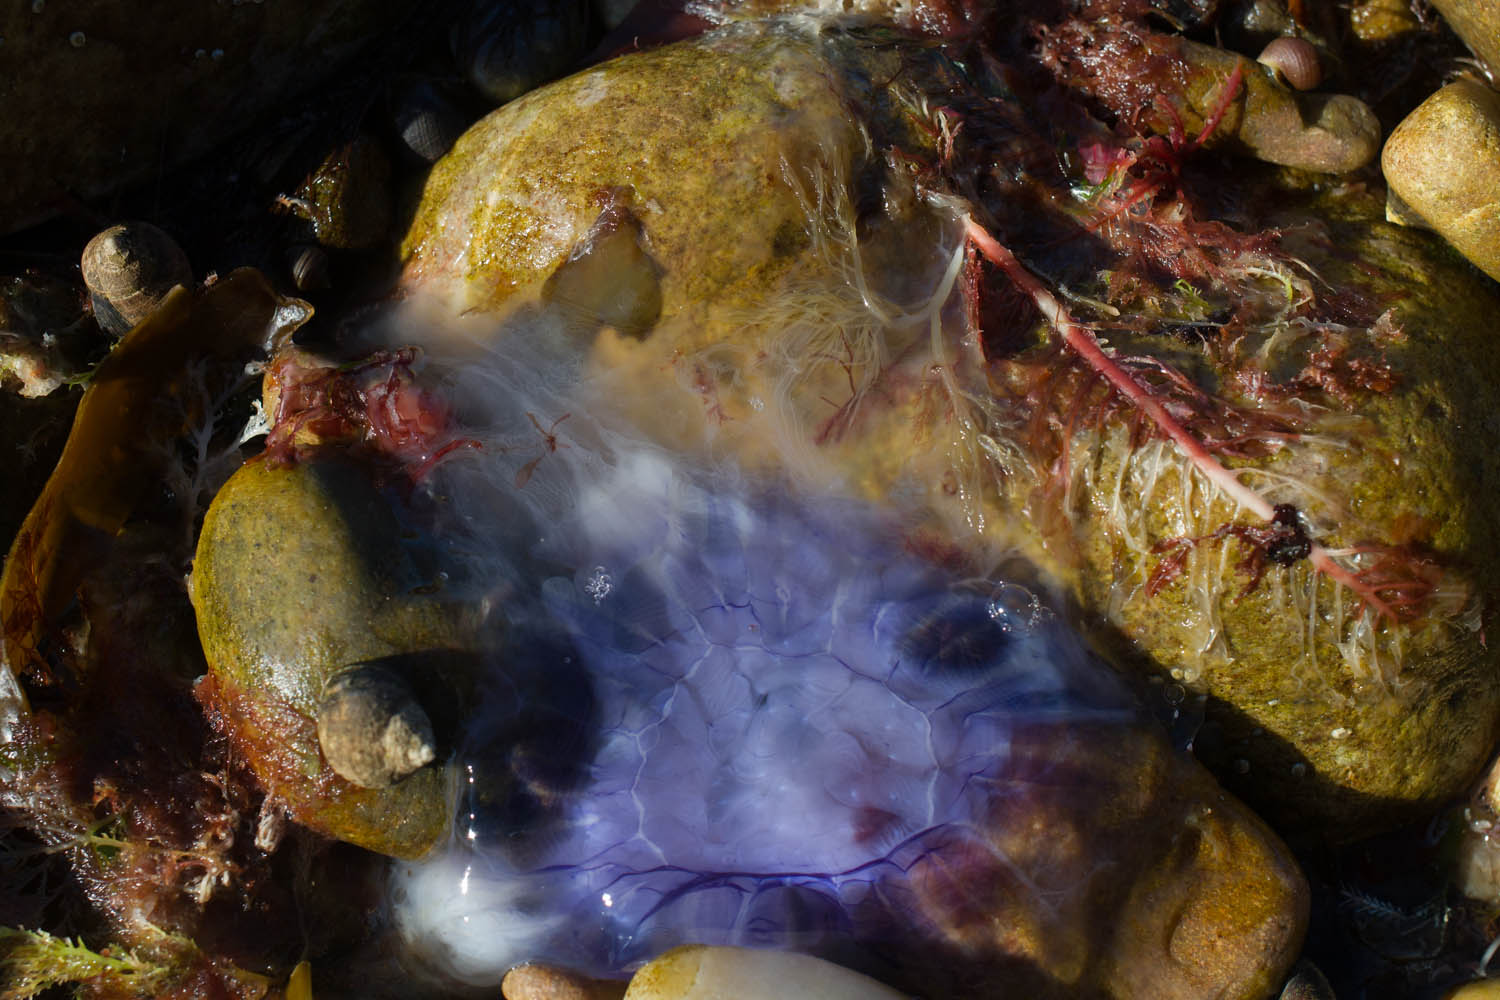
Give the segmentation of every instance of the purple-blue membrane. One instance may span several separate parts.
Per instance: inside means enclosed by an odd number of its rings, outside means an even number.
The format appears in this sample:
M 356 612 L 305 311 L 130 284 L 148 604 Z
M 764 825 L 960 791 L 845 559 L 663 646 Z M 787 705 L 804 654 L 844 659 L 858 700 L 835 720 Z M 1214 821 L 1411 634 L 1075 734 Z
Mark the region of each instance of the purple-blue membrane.
M 1105 728 L 1139 721 L 1114 676 L 1020 586 L 955 578 L 909 552 L 890 524 L 850 503 L 719 496 L 680 487 L 655 499 L 621 495 L 618 504 L 586 504 L 540 546 L 539 560 L 577 569 L 545 580 L 533 610 L 517 617 L 508 654 L 461 748 L 453 842 L 437 857 L 397 872 L 398 918 L 416 949 L 459 979 L 491 983 L 518 961 L 548 961 L 596 975 L 619 975 L 674 945 L 695 942 L 799 949 L 855 962 L 927 935 L 904 873 L 930 849 L 1004 822 L 1011 735 L 1016 725 Z

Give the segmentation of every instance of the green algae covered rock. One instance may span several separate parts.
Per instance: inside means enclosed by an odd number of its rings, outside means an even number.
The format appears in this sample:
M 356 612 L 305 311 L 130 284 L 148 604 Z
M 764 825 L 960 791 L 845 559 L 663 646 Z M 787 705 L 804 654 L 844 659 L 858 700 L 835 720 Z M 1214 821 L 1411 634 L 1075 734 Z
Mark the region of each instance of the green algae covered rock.
M 491 114 L 468 132 L 432 172 L 416 219 L 404 243 L 412 282 L 456 296 L 462 308 L 489 308 L 545 280 L 569 254 L 582 258 L 629 217 L 630 240 L 650 261 L 626 260 L 639 285 L 660 283 L 661 315 L 702 314 L 710 303 L 756 302 L 806 254 L 805 206 L 784 175 L 817 161 L 847 167 L 858 136 L 814 43 L 797 32 L 746 28 L 699 43 L 673 46 L 624 58 L 528 94 Z
M 271 795 L 283 802 L 294 820 L 328 835 L 397 857 L 419 857 L 448 829 L 446 781 L 440 766 L 425 766 L 385 787 L 362 787 L 334 772 L 320 749 L 318 722 L 329 689 L 353 667 L 395 678 L 431 720 L 439 743 L 455 722 L 471 678 L 472 656 L 463 646 L 475 633 L 464 611 L 442 597 L 439 571 L 425 563 L 411 533 L 404 531 L 388 503 L 355 467 L 330 460 L 279 468 L 260 460 L 246 465 L 222 489 L 206 517 L 189 587 L 210 672 L 199 694 Z
M 1484 631 L 1497 598 L 1492 568 L 1500 554 L 1496 504 L 1487 484 L 1500 472 L 1500 458 L 1492 446 L 1500 372 L 1489 332 L 1500 292 L 1431 236 L 1384 223 L 1380 197 L 1355 190 L 1292 201 L 1285 223 L 1319 219 L 1327 240 L 1315 236 L 1295 248 L 1330 287 L 1390 308 L 1375 323 L 1347 331 L 1352 358 L 1363 349 L 1389 367 L 1313 418 L 1307 435 L 1256 466 L 1269 491 L 1296 505 L 1326 548 L 1350 553 L 1342 560 L 1394 614 L 1375 613 L 1354 591 L 1301 562 L 1282 568 L 1245 594 L 1246 577 L 1224 568 L 1248 554 L 1243 541 L 1194 553 L 1200 565 L 1152 596 L 1137 588 L 1122 600 L 1122 581 L 1140 582 L 1153 568 L 1149 553 L 1128 553 L 1100 519 L 1080 533 L 1089 559 L 1079 590 L 1134 644 L 1194 691 L 1209 694 L 1208 723 L 1198 750 L 1228 783 L 1288 829 L 1353 837 L 1430 811 L 1462 791 L 1493 750 L 1500 699 L 1500 672 Z M 1160 500 L 1181 486 L 1168 480 L 1135 501 L 1158 539 L 1195 523 L 1182 504 Z M 1326 340 L 1286 351 L 1282 366 L 1319 367 L 1318 353 L 1341 349 Z M 1120 469 L 1104 459 L 1097 480 L 1108 484 Z

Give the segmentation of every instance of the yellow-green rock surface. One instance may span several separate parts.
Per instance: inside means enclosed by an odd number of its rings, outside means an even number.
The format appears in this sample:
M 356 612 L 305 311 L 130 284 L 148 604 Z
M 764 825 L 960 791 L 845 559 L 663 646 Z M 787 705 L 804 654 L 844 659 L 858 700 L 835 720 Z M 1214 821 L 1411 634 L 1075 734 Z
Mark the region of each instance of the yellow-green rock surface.
M 429 765 L 386 789 L 359 788 L 335 774 L 321 755 L 315 714 L 327 680 L 354 664 L 376 662 L 402 676 L 433 719 L 453 718 L 468 683 L 464 643 L 474 635 L 461 609 L 441 597 L 437 570 L 414 556 L 410 540 L 384 498 L 355 467 L 332 461 L 278 468 L 257 460 L 244 466 L 221 490 L 207 514 L 197 550 L 190 586 L 203 648 L 211 668 L 206 696 L 237 748 L 272 795 L 284 802 L 294 820 L 331 836 L 398 857 L 419 857 L 444 833 L 450 820 L 443 769 Z
M 1442 235 L 1479 268 L 1500 281 L 1500 197 L 1495 184 L 1500 175 L 1500 94 L 1474 79 L 1464 78 L 1447 85 L 1423 102 L 1393 131 L 1382 152 L 1382 167 L 1388 184 L 1418 221 Z
M 419 213 L 405 241 L 408 279 L 420 286 L 454 296 L 461 309 L 493 307 L 546 278 L 580 244 L 613 195 L 641 223 L 645 251 L 660 269 L 663 317 L 702 316 L 709 306 L 757 301 L 805 255 L 804 206 L 786 176 L 817 160 L 846 169 L 859 138 L 815 45 L 797 33 L 752 28 L 628 57 L 541 89 L 510 103 L 478 123 L 432 171 Z

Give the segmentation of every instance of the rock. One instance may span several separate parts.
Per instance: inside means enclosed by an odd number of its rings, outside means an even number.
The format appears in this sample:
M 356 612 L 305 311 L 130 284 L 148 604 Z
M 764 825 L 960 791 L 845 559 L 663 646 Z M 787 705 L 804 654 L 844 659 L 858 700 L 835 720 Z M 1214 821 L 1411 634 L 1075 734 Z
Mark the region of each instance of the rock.
M 523 965 L 515 968 L 506 974 L 502 984 L 502 994 L 505 1000 L 620 1000 L 625 993 L 626 983 L 592 979 L 559 968 L 542 965 Z
M 1150 594 L 1126 581 L 1144 581 L 1158 564 L 1150 552 L 1131 555 L 1107 517 L 1085 516 L 1083 603 L 1105 612 L 1135 650 L 1151 657 L 1189 689 L 1209 695 L 1207 725 L 1196 749 L 1232 791 L 1246 798 L 1284 832 L 1349 839 L 1429 813 L 1463 790 L 1490 754 L 1500 702 L 1492 652 L 1482 643 L 1476 615 L 1495 599 L 1485 577 L 1459 568 L 1497 558 L 1495 519 L 1479 483 L 1491 474 L 1474 428 L 1489 427 L 1487 396 L 1495 378 L 1479 331 L 1500 299 L 1487 282 L 1456 264 L 1425 235 L 1379 222 L 1381 206 L 1375 196 L 1353 194 L 1304 202 L 1275 216 L 1281 222 L 1322 218 L 1332 244 L 1353 255 L 1359 265 L 1307 244 L 1304 259 L 1332 286 L 1370 295 L 1402 295 L 1387 319 L 1400 334 L 1383 352 L 1395 378 L 1388 391 L 1364 390 L 1348 406 L 1363 428 L 1358 444 L 1332 457 L 1317 446 L 1292 445 L 1253 465 L 1343 500 L 1322 536 L 1330 547 L 1374 542 L 1389 562 L 1374 573 L 1393 571 L 1428 595 L 1419 614 L 1398 623 L 1353 612 L 1346 588 L 1293 565 L 1284 581 L 1302 596 L 1262 586 L 1203 602 L 1217 571 L 1201 563 L 1199 574 Z M 1193 517 L 1176 499 L 1161 506 L 1138 497 L 1148 539 L 1182 534 L 1172 519 Z M 1144 482 L 1151 460 L 1139 454 L 1126 469 L 1097 451 L 1092 482 Z M 1317 608 L 1343 624 L 1311 642 L 1294 619 Z M 1309 499 L 1303 513 L 1328 509 Z
M 1500 95 L 1476 80 L 1467 78 L 1453 82 L 1428 98 L 1393 131 L 1382 153 L 1381 163 L 1388 184 L 1409 213 L 1440 234 L 1484 272 L 1500 281 L 1500 204 L 1493 181 L 1500 168 Z
M 278 197 L 278 204 L 307 221 L 317 242 L 323 246 L 336 249 L 367 250 L 378 246 L 388 237 L 392 215 L 392 197 L 389 161 L 379 144 L 369 136 L 358 136 L 332 150 L 298 189 L 295 197 Z
M 1366 44 L 1375 44 L 1393 41 L 1418 30 L 1420 25 L 1409 4 L 1403 0 L 1366 0 L 1356 4 L 1349 10 L 1349 22 L 1352 33 L 1359 42 Z
M 474 629 L 466 613 L 442 595 L 435 566 L 427 565 L 385 498 L 353 467 L 329 460 L 277 468 L 262 460 L 244 465 L 219 492 L 204 521 L 189 587 L 210 672 L 199 694 L 217 713 L 219 723 L 269 792 L 285 802 L 292 819 L 318 831 L 379 852 L 407 858 L 421 855 L 443 834 L 449 821 L 446 779 L 442 767 L 426 766 L 384 787 L 362 787 L 339 776 L 320 753 L 317 719 L 330 687 L 351 664 L 374 664 L 399 676 L 432 720 L 440 741 L 451 734 L 460 701 L 472 680 Z
M 166 18 L 144 17 L 104 0 L 80 3 L 26 3 L 10 6 L 0 18 L 0 37 L 6 63 L 26 70 L 7 74 L 0 84 L 0 168 L 8 179 L 0 199 L 0 231 L 11 231 L 48 217 L 72 198 L 91 198 L 182 163 L 250 124 L 261 111 L 335 73 L 363 41 L 415 14 L 419 5 L 361 0 L 335 0 L 291 6 L 257 3 L 200 5 Z
M 1500 71 L 1500 12 L 1495 5 L 1484 0 L 1434 0 L 1434 5 L 1453 30 L 1476 55 L 1487 64 L 1491 72 Z
M 631 979 L 624 1000 L 711 1000 L 731 996 L 741 1000 L 776 1000 L 788 996 L 815 997 L 824 1000 L 903 1000 L 905 995 L 872 979 L 826 961 L 791 952 L 761 951 L 742 948 L 690 946 L 675 949 L 647 964 Z
M 811 42 L 749 29 L 721 34 L 700 44 L 674 45 L 622 59 L 536 91 L 508 104 L 476 124 L 433 169 L 418 215 L 404 241 L 408 282 L 456 299 L 458 309 L 490 308 L 547 279 L 564 258 L 585 248 L 588 231 L 611 206 L 599 203 L 601 193 L 618 192 L 616 213 L 626 210 L 649 239 L 649 257 L 661 271 L 661 320 L 701 318 L 711 305 L 751 301 L 805 259 L 804 207 L 781 179 L 783 162 L 798 167 L 823 160 L 845 170 L 856 141 L 855 132 Z M 640 144 L 636 158 L 617 155 L 623 142 Z M 693 144 L 674 141 L 680 135 L 694 135 Z M 531 186 L 545 184 L 541 198 Z
M 1074 738 L 1019 742 L 1031 769 L 1088 775 L 1086 795 L 1018 791 L 996 800 L 995 809 L 1027 810 L 1027 822 L 997 822 L 984 851 L 916 866 L 911 875 L 920 907 L 971 960 L 1016 960 L 1043 973 L 1040 981 L 997 979 L 1033 996 L 1100 995 L 1119 998 L 1261 997 L 1276 986 L 1295 957 L 1307 922 L 1307 889 L 1291 855 L 1253 813 L 1224 793 L 1204 770 L 1170 750 L 1155 731 L 1116 732 L 1108 742 Z M 1056 908 L 1037 906 L 1016 880 L 1059 889 Z M 1089 865 L 1109 852 L 1118 860 L 1107 870 Z M 1082 884 L 1070 884 L 1068 873 L 1089 871 Z

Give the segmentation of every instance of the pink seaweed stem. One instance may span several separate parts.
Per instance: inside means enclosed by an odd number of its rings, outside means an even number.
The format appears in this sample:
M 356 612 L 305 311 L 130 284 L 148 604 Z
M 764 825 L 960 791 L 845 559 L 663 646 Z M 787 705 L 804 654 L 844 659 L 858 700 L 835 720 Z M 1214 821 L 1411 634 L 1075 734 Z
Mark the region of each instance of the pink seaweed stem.
M 1053 294 L 1011 252 L 971 217 L 964 217 L 965 238 L 1005 274 L 1033 303 L 1055 333 L 1111 386 L 1148 417 L 1161 432 L 1171 439 L 1197 470 L 1242 506 L 1263 520 L 1270 521 L 1275 517 L 1275 507 L 1224 465 L 1168 411 L 1154 395 L 1104 350 L 1090 330 L 1076 322 Z M 1364 604 L 1392 623 L 1402 620 L 1395 609 L 1378 595 L 1377 587 L 1361 579 L 1356 573 L 1338 563 L 1327 548 L 1313 541 L 1308 556 L 1314 568 L 1355 593 Z

